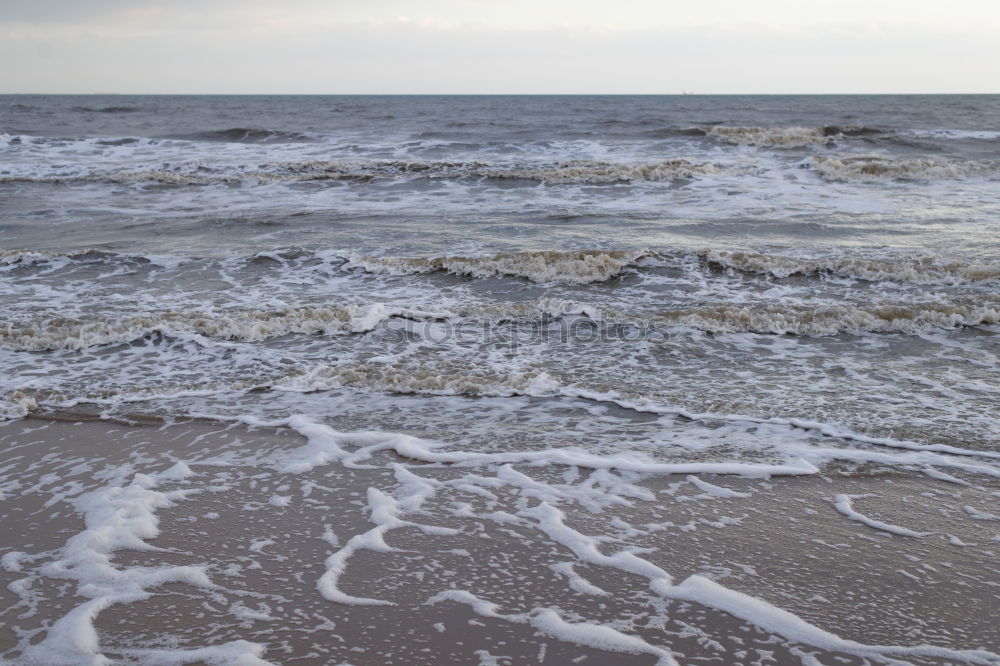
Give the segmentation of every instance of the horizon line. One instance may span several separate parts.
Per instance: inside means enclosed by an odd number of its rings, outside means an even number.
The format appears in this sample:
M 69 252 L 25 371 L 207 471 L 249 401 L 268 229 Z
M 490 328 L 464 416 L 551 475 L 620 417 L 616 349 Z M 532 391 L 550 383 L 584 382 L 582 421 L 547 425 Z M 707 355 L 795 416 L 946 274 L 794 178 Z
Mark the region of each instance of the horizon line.
M 1000 91 L 996 92 L 798 92 L 654 92 L 574 92 L 562 93 L 512 92 L 341 92 L 159 92 L 141 92 L 95 91 L 93 92 L 0 92 L 0 96 L 178 96 L 270 96 L 274 97 L 317 96 L 366 96 L 427 97 L 434 96 L 467 97 L 509 96 L 530 97 L 579 97 L 583 96 L 596 97 L 600 96 L 659 97 L 677 97 L 696 96 L 705 97 L 728 96 L 770 96 L 774 97 L 789 96 L 993 96 L 1000 95 Z

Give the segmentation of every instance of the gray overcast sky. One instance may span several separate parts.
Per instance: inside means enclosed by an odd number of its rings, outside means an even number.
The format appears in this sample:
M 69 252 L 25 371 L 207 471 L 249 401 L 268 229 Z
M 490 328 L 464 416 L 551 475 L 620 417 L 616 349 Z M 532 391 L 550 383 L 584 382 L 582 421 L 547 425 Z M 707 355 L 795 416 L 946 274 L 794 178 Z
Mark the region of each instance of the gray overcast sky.
M 40 92 L 199 93 L 674 93 L 815 93 L 1000 92 L 1000 1 L 996 0 L 611 0 L 463 0 L 284 0 L 0 0 L 0 93 Z

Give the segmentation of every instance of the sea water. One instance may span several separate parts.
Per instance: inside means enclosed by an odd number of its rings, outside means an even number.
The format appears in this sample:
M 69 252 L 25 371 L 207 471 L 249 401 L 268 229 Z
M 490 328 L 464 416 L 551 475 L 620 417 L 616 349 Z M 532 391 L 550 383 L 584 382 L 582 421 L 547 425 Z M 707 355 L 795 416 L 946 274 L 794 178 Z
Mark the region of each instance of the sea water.
M 384 550 L 386 533 L 434 519 L 413 520 L 435 496 L 457 511 L 531 528 L 570 555 L 547 563 L 576 594 L 602 595 L 571 566 L 611 567 L 648 581 L 646 617 L 668 617 L 660 603 L 698 602 L 795 643 L 876 660 L 916 658 L 995 663 L 996 655 L 971 653 L 997 637 L 869 645 L 840 638 L 769 602 L 744 594 L 707 569 L 682 580 L 628 542 L 653 526 L 623 528 L 609 507 L 662 498 L 642 483 L 679 478 L 709 503 L 750 501 L 754 488 L 731 489 L 699 475 L 731 475 L 744 480 L 871 470 L 982 491 L 985 504 L 953 506 L 985 544 L 998 540 L 996 479 L 1000 476 L 1000 346 L 1000 96 L 460 96 L 366 97 L 2 96 L 0 117 L 0 415 L 14 423 L 28 415 L 96 414 L 108 419 L 207 420 L 291 431 L 302 444 L 268 454 L 232 447 L 226 465 L 262 465 L 287 483 L 324 465 L 373 466 L 388 474 L 361 503 L 374 527 L 347 538 L 329 537 L 324 572 L 306 585 L 328 604 L 392 603 L 375 586 L 367 597 L 342 591 L 340 582 L 359 553 Z M 150 524 L 86 552 L 99 560 L 156 535 L 153 509 L 182 501 L 185 490 L 159 490 L 170 483 L 206 488 L 217 451 L 108 477 L 82 471 L 73 511 L 90 519 L 114 506 L 148 508 Z M 598 621 L 539 604 L 514 611 L 488 589 L 445 588 L 426 595 L 427 604 L 467 604 L 478 613 L 568 641 L 672 663 L 671 639 L 642 638 L 622 618 Z M 959 535 L 864 514 L 858 496 L 832 490 L 825 507 L 876 534 L 964 547 Z M 564 522 L 569 505 L 610 512 L 589 537 Z M 75 610 L 82 617 L 130 599 L 119 580 Z M 296 493 L 275 480 L 255 503 L 287 511 Z M 47 565 L 75 569 L 80 587 L 95 584 L 66 544 Z M 256 641 L 224 643 L 219 660 L 268 652 Z M 8 570 L 41 555 L 19 543 L 6 543 Z M 166 576 L 205 588 L 209 564 Z M 53 629 L 33 658 L 56 660 Z M 164 582 L 154 576 L 131 583 L 140 597 Z M 456 509 L 463 494 L 494 505 Z M 8 494 L 30 490 L 8 473 Z M 426 478 L 424 468 L 453 471 L 448 478 Z M 78 654 L 101 654 L 95 637 Z M 135 652 L 135 660 L 181 658 Z

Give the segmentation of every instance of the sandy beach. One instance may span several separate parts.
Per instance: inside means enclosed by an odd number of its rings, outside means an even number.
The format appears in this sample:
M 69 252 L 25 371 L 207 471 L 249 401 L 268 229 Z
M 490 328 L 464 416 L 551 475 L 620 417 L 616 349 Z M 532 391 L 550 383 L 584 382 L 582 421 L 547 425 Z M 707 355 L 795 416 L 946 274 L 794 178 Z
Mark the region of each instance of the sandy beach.
M 738 475 L 634 474 L 569 465 L 443 464 L 408 458 L 377 446 L 358 460 L 335 456 L 290 427 L 257 427 L 201 421 L 131 424 L 70 416 L 61 420 L 32 418 L 0 425 L 3 554 L 0 654 L 6 659 L 26 663 L 79 663 L 97 656 L 150 663 L 239 663 L 495 664 L 797 663 L 871 663 L 895 658 L 918 664 L 995 662 L 985 650 L 1000 645 L 996 616 L 1000 519 L 995 516 L 1000 487 L 996 478 L 958 474 L 949 482 L 889 467 L 831 467 L 820 474 L 753 478 Z

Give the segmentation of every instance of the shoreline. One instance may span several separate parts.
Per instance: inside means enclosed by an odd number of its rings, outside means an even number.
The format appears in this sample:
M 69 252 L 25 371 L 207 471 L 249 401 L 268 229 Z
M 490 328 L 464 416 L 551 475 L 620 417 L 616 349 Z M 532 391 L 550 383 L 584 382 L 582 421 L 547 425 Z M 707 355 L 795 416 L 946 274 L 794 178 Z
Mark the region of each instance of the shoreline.
M 295 431 L 199 421 L 140 426 L 96 421 L 32 418 L 0 425 L 4 535 L 0 657 L 25 663 L 12 628 L 35 634 L 35 654 L 54 661 L 95 654 L 150 663 L 224 663 L 240 650 L 275 663 L 475 663 L 492 656 L 499 663 L 663 663 L 713 657 L 744 664 L 761 658 L 754 650 L 772 651 L 778 663 L 804 663 L 808 655 L 880 660 L 870 646 L 936 645 L 951 651 L 1000 648 L 1000 634 L 991 621 L 1000 533 L 996 523 L 1000 494 L 996 478 L 976 477 L 976 489 L 902 469 L 876 468 L 853 476 L 817 475 L 749 479 L 731 475 L 650 475 L 569 465 L 432 465 L 401 457 L 384 444 L 362 460 L 340 459 Z M 720 596 L 711 604 L 676 598 L 702 578 L 856 644 L 847 652 L 802 642 L 824 634 L 789 634 L 788 623 L 769 624 L 767 612 L 754 617 L 761 631 Z M 113 600 L 92 619 L 61 635 L 81 639 L 57 653 L 41 628 L 102 597 Z M 896 653 L 896 658 L 931 664 L 957 657 Z M 997 656 L 958 653 L 968 663 L 997 663 Z M 838 497 L 848 496 L 850 509 L 869 524 L 838 510 Z M 885 526 L 932 533 L 918 537 L 889 532 Z M 497 606 L 474 605 L 457 590 Z M 48 635 L 68 628 L 56 623 Z

